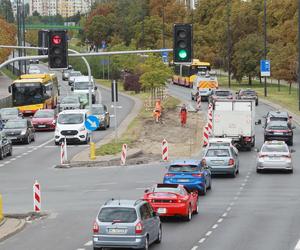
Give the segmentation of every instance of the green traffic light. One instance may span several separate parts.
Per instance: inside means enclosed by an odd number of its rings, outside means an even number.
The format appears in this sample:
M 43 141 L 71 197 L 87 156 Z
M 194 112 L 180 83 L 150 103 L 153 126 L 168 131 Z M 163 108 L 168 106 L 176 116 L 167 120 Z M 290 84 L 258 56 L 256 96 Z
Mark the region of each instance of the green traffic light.
M 179 58 L 183 60 L 183 59 L 187 58 L 187 51 L 185 49 L 181 49 L 181 51 L 180 49 L 178 54 Z

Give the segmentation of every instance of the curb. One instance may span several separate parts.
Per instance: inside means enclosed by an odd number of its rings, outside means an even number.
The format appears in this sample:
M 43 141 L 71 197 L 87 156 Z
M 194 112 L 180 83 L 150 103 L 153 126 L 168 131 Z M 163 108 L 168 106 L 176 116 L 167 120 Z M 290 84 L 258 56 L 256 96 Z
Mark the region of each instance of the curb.
M 16 226 L 14 230 L 0 237 L 0 242 L 5 240 L 21 231 L 26 225 L 26 221 L 23 219 L 17 219 L 19 220 L 19 224 Z

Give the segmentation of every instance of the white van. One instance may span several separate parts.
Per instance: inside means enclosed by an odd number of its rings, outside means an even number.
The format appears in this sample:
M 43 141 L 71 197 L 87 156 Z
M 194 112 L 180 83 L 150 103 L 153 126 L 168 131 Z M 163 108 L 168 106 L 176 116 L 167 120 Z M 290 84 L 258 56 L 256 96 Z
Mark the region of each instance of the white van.
M 91 134 L 90 135 L 91 132 L 85 128 L 85 124 L 84 124 L 87 118 L 88 114 L 88 110 L 82 110 L 76 109 L 78 110 L 65 110 L 61 112 L 58 114 L 56 126 L 54 138 L 55 142 L 55 145 L 59 145 L 66 137 L 67 143 L 81 143 L 88 144 L 90 140 Z
M 72 88 L 71 86 L 71 90 L 76 94 L 76 93 L 83 94 L 81 93 L 88 94 L 89 92 L 89 77 L 87 76 L 82 76 L 74 78 L 74 82 Z M 92 103 L 93 105 L 96 101 L 96 96 L 95 92 L 97 89 L 97 85 L 96 87 L 93 78 L 91 78 L 92 84 Z

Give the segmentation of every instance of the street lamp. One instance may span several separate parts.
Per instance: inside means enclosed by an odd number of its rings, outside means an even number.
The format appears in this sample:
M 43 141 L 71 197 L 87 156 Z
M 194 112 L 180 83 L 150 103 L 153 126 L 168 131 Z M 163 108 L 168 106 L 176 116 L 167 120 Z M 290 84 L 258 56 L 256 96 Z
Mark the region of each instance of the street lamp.
M 264 0 L 264 60 L 268 59 L 267 58 L 267 22 L 266 17 L 267 13 L 266 4 L 266 0 Z M 267 79 L 265 75 L 264 78 L 264 96 L 267 97 Z
M 163 48 L 166 48 L 165 43 L 165 0 L 163 0 L 163 4 L 162 2 L 163 6 L 162 13 L 163 25 L 162 30 L 163 44 Z
M 299 108 L 299 112 L 300 110 L 300 0 L 298 0 L 298 94 Z
M 231 88 L 231 24 L 230 20 L 231 14 L 231 0 L 227 0 L 227 61 L 228 79 L 228 87 Z

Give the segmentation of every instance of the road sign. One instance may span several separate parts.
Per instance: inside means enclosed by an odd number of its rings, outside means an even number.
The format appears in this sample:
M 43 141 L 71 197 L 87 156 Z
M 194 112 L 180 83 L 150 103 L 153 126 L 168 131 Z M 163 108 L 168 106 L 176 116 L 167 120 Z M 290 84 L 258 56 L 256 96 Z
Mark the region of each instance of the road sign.
M 104 40 L 102 40 L 101 45 L 102 49 L 105 49 L 106 47 L 106 41 Z
M 270 76 L 270 60 L 261 60 L 260 63 L 260 68 L 261 76 Z
M 99 127 L 100 123 L 99 119 L 95 116 L 92 115 L 88 116 L 86 122 L 85 120 L 85 125 L 86 129 L 91 130 L 89 131 L 93 131 L 95 130 Z

